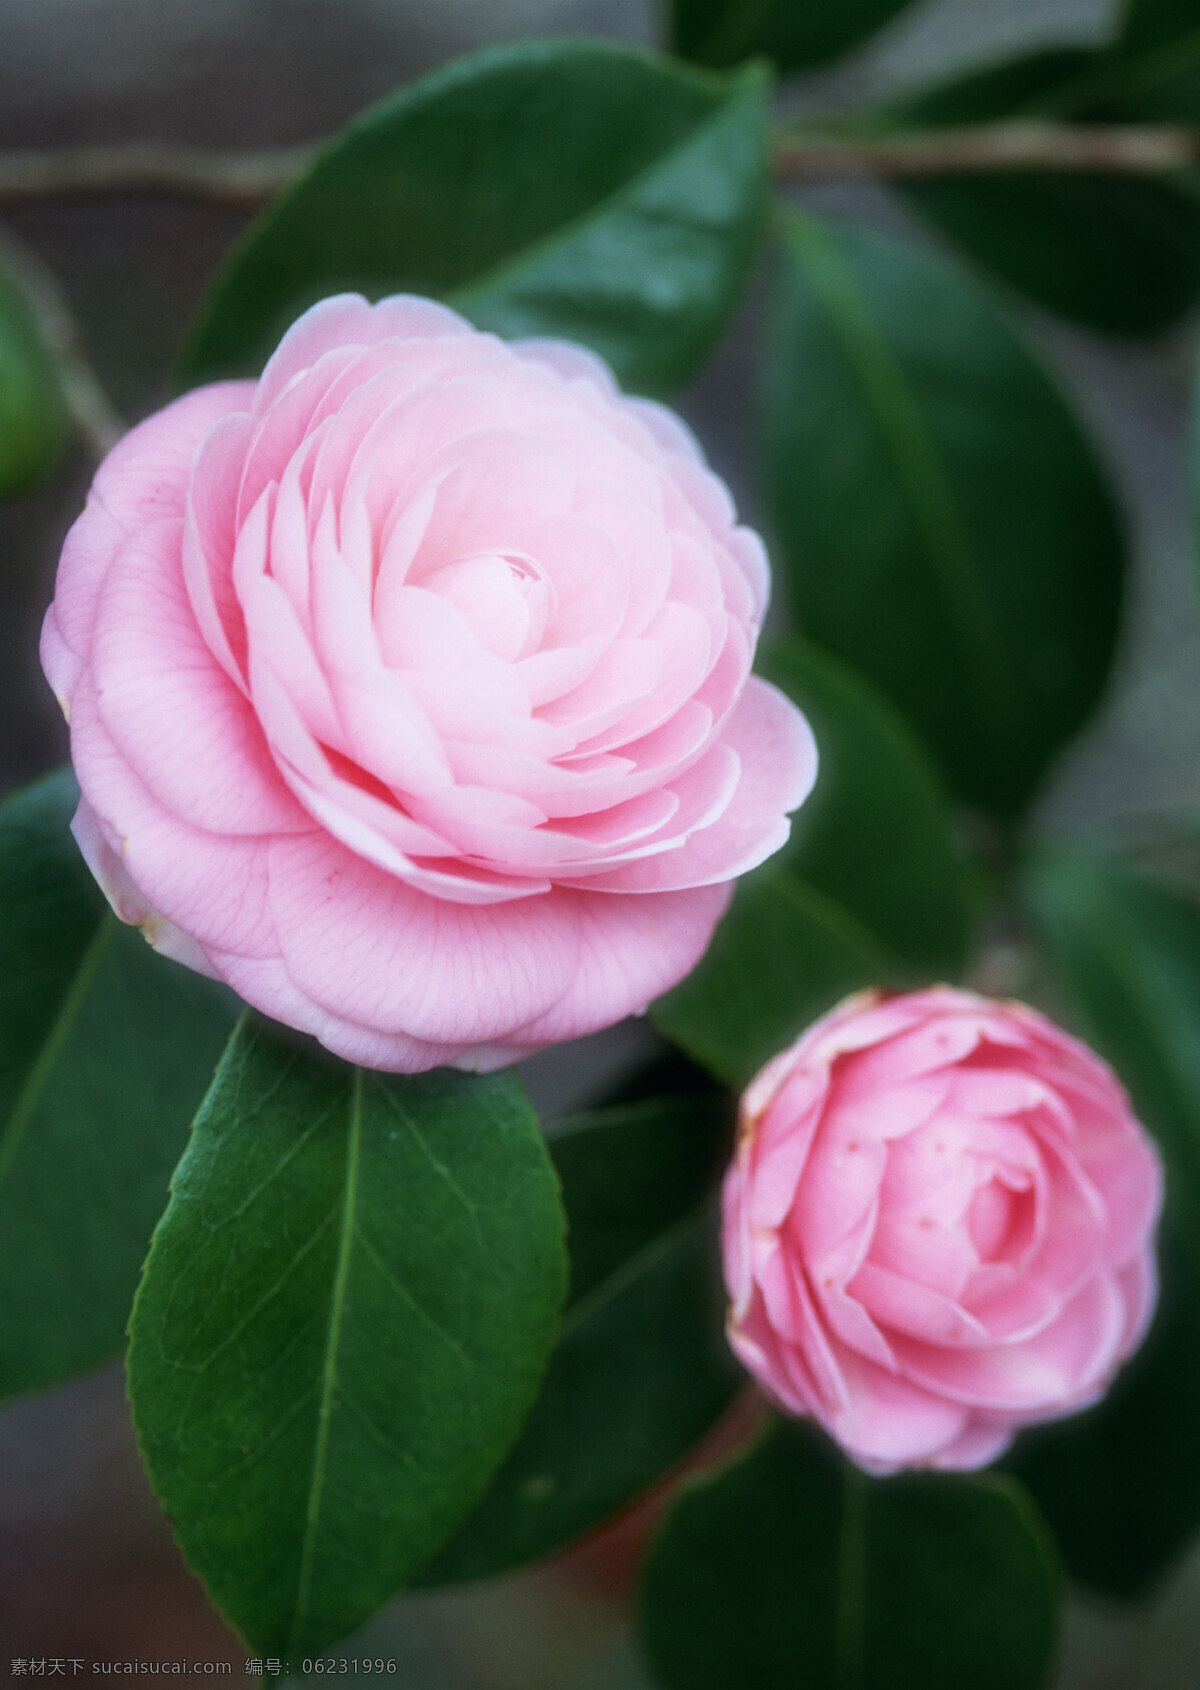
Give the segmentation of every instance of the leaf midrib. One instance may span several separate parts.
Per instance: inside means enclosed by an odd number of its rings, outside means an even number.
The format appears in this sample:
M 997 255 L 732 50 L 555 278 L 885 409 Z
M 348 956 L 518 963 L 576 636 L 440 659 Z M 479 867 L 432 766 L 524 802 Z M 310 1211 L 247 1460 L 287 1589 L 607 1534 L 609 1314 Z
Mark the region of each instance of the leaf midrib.
M 355 1068 L 350 1090 L 345 1182 L 338 1256 L 331 1296 L 313 1460 L 297 1584 L 294 1616 L 287 1646 L 290 1650 L 299 1647 L 308 1616 L 328 1459 L 328 1449 L 337 1384 L 337 1371 L 351 1255 L 355 1234 L 355 1222 L 363 1114 L 363 1072 Z
M 81 954 L 57 1013 L 51 1023 L 33 1061 L 0 1136 L 0 1186 L 7 1177 L 25 1133 L 41 1099 L 42 1092 L 71 1033 L 111 938 L 117 927 L 117 919 L 106 910 L 98 921 L 96 930 Z
M 922 554 L 930 564 L 929 575 L 962 648 L 975 658 L 966 675 L 980 716 L 980 728 L 1001 748 L 1005 736 L 992 731 L 998 719 L 1009 733 L 1018 713 L 1009 675 L 1003 636 L 976 574 L 976 552 L 954 492 L 904 370 L 884 338 L 855 279 L 832 240 L 816 223 L 792 217 L 788 220 L 789 243 L 851 365 L 858 375 L 861 391 L 876 420 L 922 540 Z

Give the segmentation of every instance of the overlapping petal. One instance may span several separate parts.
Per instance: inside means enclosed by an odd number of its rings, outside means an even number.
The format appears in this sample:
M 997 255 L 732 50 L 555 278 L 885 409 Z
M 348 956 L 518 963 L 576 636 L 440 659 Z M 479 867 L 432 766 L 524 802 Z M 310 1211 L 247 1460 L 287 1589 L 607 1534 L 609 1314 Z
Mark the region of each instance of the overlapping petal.
M 203 388 L 138 426 L 99 469 L 88 508 L 68 539 L 42 646 L 46 670 L 72 720 L 72 751 L 86 799 L 79 832 L 115 906 L 175 955 L 227 980 L 253 1003 L 355 1060 L 412 1070 L 446 1061 L 485 1067 L 641 1010 L 697 961 L 728 898 L 728 882 L 778 847 L 815 774 L 816 752 L 803 717 L 749 671 L 767 589 L 766 559 L 686 428 L 661 407 L 625 398 L 593 355 L 551 342 L 506 345 L 433 302 L 400 296 L 374 305 L 349 294 L 318 304 L 288 331 L 259 381 Z
M 861 994 L 839 1007 L 772 1062 L 745 1092 L 738 1152 L 725 1184 L 723 1236 L 733 1347 L 775 1400 L 792 1412 L 813 1416 L 869 1471 L 906 1466 L 969 1467 L 994 1459 L 1022 1425 L 1076 1411 L 1100 1395 L 1147 1328 L 1155 1292 L 1153 1234 L 1161 1199 L 1161 1166 L 1115 1077 L 1090 1050 L 1023 1005 L 993 1003 L 967 992 L 940 987 L 904 995 Z

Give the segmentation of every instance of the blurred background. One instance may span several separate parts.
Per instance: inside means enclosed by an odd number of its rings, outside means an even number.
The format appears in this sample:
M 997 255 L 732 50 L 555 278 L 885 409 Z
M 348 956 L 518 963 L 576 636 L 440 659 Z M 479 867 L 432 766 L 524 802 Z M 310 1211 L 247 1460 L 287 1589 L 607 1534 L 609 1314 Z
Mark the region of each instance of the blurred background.
M 153 138 L 239 150 L 319 140 L 388 91 L 471 47 L 535 34 L 588 34 L 653 45 L 661 30 L 654 0 L 0 0 L 0 152 Z M 1200 817 L 1200 628 L 1185 464 L 1194 355 L 1192 326 L 1148 345 L 1101 341 L 1015 304 L 1014 309 L 1072 392 L 1124 492 L 1138 559 L 1117 679 L 1106 709 L 1064 761 L 1042 815 L 1047 828 L 1130 829 L 1153 808 Z M 247 1658 L 183 1567 L 138 1464 L 117 1365 L 0 1410 L 0 1672 L 18 1658 L 106 1661 L 148 1659 L 229 1660 L 239 1681 Z M 59 281 L 101 385 L 121 417 L 131 423 L 162 404 L 184 332 L 223 255 L 252 212 L 191 197 L 140 192 L 0 206 L 0 218 Z M 396 1658 L 396 1684 L 412 1690 L 635 1690 L 643 1684 L 627 1635 L 622 1598 L 641 1529 L 634 1518 L 551 1566 L 475 1590 L 400 1600 L 359 1638 L 353 1653 Z M 861 106 L 1003 51 L 1100 39 L 1112 25 L 1113 0 L 927 0 L 833 73 L 805 80 L 789 97 L 800 110 L 832 111 Z M 63 760 L 64 727 L 36 663 L 37 636 L 62 538 L 82 503 L 92 463 L 78 446 L 39 490 L 0 508 L 0 794 Z M 1186 1690 L 1200 1681 L 1200 1565 L 1134 1615 L 1091 1604 L 1074 1612 L 1061 1690 Z M 758 506 L 746 469 L 755 423 L 752 371 L 765 287 L 758 285 L 725 341 L 680 405 L 752 523 Z M 568 1107 L 598 1071 L 631 1063 L 650 1037 L 635 1026 L 530 1063 L 529 1084 L 544 1110 Z M 895 229 L 911 226 L 885 190 L 860 182 L 808 190 L 811 204 Z

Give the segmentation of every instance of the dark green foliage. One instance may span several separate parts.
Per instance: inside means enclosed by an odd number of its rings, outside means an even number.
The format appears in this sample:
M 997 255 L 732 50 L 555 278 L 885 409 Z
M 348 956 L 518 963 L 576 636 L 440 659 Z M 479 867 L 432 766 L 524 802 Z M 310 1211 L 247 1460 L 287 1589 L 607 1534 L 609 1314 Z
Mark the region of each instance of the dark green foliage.
M 0 499 L 16 496 L 38 482 L 53 466 L 62 451 L 68 432 L 66 410 L 55 362 L 22 290 L 0 269 Z
M 771 58 L 781 72 L 801 71 L 830 61 L 868 38 L 912 4 L 912 0 L 818 0 L 670 0 L 670 30 L 672 47 L 682 56 L 716 68 L 738 64 L 753 54 Z
M 1030 1435 L 1018 1448 L 1012 1465 L 1033 1489 L 1058 1534 L 1072 1574 L 1102 1591 L 1123 1596 L 1139 1595 L 1161 1574 L 1200 1524 L 1200 1468 L 1195 1459 L 1195 1427 L 1200 1414 L 1200 915 L 1188 900 L 1131 867 L 1109 859 L 1061 849 L 1036 855 L 1025 876 L 1025 898 L 1083 1034 L 1113 1063 L 1139 1115 L 1163 1147 L 1167 1168 L 1167 1217 L 1161 1247 L 1162 1298 L 1150 1336 L 1102 1404 L 1081 1417 Z
M 154 955 L 139 933 L 118 923 L 92 880 L 67 829 L 79 791 L 68 769 L 39 781 L 0 806 L 0 1395 L 45 1386 L 118 1351 L 152 1230 L 166 1202 L 168 1179 L 234 1017 L 233 1001 L 212 983 Z
M 566 1272 L 556 1182 L 532 1112 L 512 1075 L 472 1077 L 443 1070 L 415 1077 L 382 1076 L 335 1063 L 252 1021 L 235 1033 L 180 1164 L 137 1298 L 131 1331 L 128 1378 L 142 1453 L 188 1559 L 232 1624 L 262 1653 L 314 1654 L 353 1631 L 414 1574 L 477 1501 L 530 1407 L 554 1336 Z
M 794 819 L 792 839 L 784 850 L 743 880 L 708 952 L 694 973 L 653 1006 L 658 1025 L 721 1077 L 739 1084 L 842 996 L 859 986 L 915 983 L 956 976 L 964 964 L 975 900 L 968 868 L 953 836 L 943 794 L 923 752 L 890 706 L 835 659 L 797 642 L 771 642 L 763 648 L 762 671 L 799 704 L 811 720 L 821 757 L 816 788 Z
M 759 68 L 726 78 L 604 44 L 565 40 L 522 43 L 459 60 L 368 110 L 332 142 L 305 176 L 268 209 L 237 248 L 210 295 L 183 363 L 185 384 L 233 373 L 256 373 L 288 324 L 314 301 L 336 292 L 415 293 L 446 300 L 483 328 L 511 337 L 551 335 L 584 343 L 607 359 L 624 386 L 644 392 L 668 391 L 690 373 L 719 332 L 743 284 L 761 227 L 767 185 L 765 79 Z
M 776 568 L 806 632 L 872 678 L 924 736 L 957 796 L 1007 818 L 1019 813 L 1036 792 L 1051 759 L 1092 710 L 1108 674 L 1117 627 L 1126 548 L 1112 494 L 1095 455 L 1062 397 L 989 301 L 961 270 L 889 237 L 790 216 L 766 377 L 766 483 L 777 537 Z
M 1200 293 L 1200 175 L 1193 171 L 1142 175 L 1108 171 L 1036 171 L 967 173 L 897 181 L 898 191 L 974 258 L 1043 306 L 1096 330 L 1123 335 L 1155 335 L 1175 322 Z M 1178 58 L 1173 47 L 1135 60 L 1124 46 L 1104 54 L 1075 49 L 1040 50 L 954 79 L 893 108 L 888 120 L 911 129 L 1017 120 L 1145 123 L 1157 119 L 1183 121 L 1200 111 L 1200 27 L 1188 53 Z M 1169 11 L 1172 0 L 1142 11 Z
M 934 1690 L 1036 1690 L 1048 1682 L 1057 1646 L 1059 1583 L 1052 1544 L 1021 1488 L 1004 1479 L 913 1476 L 870 1481 L 836 1457 L 812 1432 L 779 1423 L 745 1456 L 715 1475 L 685 1486 L 648 1559 L 642 1595 L 642 1628 L 648 1654 L 664 1690 L 779 1690 Z
M 541 1393 L 518 1442 L 482 1504 L 447 1547 L 422 1573 L 420 1582 L 432 1584 L 483 1577 L 546 1553 L 612 1514 L 682 1457 L 727 1405 L 743 1377 L 724 1340 L 725 1295 L 720 1283 L 712 1184 L 730 1148 L 730 1105 L 721 1095 L 696 1094 L 601 1108 L 565 1121 L 549 1140 L 568 1218 L 572 1293 Z
M 1097 1591 L 1122 1599 L 1142 1598 L 1187 1546 L 1200 1524 L 1200 1465 L 1195 1456 L 1196 1426 L 1200 1419 L 1200 1274 L 1191 1251 L 1181 1247 L 1169 1222 L 1160 1236 L 1161 1297 L 1150 1334 L 1101 1403 L 1084 1414 L 1025 1433 L 1004 1465 L 1030 1489 L 1054 1532 L 1071 1575 Z

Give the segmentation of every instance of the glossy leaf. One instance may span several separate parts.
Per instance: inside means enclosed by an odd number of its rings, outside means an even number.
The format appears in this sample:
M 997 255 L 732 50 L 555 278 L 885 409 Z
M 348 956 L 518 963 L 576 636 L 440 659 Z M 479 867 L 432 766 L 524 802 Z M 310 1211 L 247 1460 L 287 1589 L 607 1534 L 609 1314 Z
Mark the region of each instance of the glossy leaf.
M 661 1030 L 716 1075 L 733 1086 L 741 1088 L 769 1058 L 794 1040 L 803 1028 L 851 991 L 870 985 L 901 983 L 905 971 L 848 912 L 797 877 L 782 874 L 766 866 L 739 882 L 732 905 L 697 969 L 652 1006 L 652 1017 Z
M 1002 173 L 969 182 L 947 177 L 903 184 L 904 195 L 961 247 L 1012 286 L 1046 308 L 1102 333 L 1141 336 L 1160 334 L 1189 310 L 1200 291 L 1200 199 L 1192 192 L 1163 181 L 1075 172 L 1022 177 Z
M 676 386 L 702 358 L 737 299 L 759 235 L 767 188 L 765 79 L 760 68 L 723 78 L 600 42 L 558 40 L 506 46 L 462 59 L 386 99 L 351 124 L 249 231 L 211 293 L 183 364 L 186 383 L 257 370 L 288 324 L 315 299 L 348 289 L 379 295 L 407 291 L 446 300 L 480 327 L 508 336 L 554 336 L 584 343 L 607 359 L 624 386 L 653 393 Z
M 763 646 L 759 667 L 807 713 L 816 735 L 821 761 L 815 791 L 794 818 L 788 846 L 742 882 L 708 952 L 693 974 L 654 1005 L 653 1016 L 663 1031 L 724 1079 L 738 1085 L 842 996 L 860 986 L 914 983 L 957 976 L 964 965 L 975 895 L 965 862 L 952 833 L 943 794 L 924 753 L 887 701 L 832 658 L 798 642 L 773 642 Z
M 1042 1431 L 1019 1444 L 1013 1466 L 1033 1488 L 1057 1533 L 1074 1575 L 1109 1594 L 1139 1595 L 1183 1547 L 1200 1523 L 1200 1471 L 1195 1460 L 1195 1427 L 1200 1418 L 1200 914 L 1183 898 L 1126 865 L 1073 852 L 1040 853 L 1026 875 L 1026 899 L 1084 1035 L 1113 1065 L 1128 1088 L 1140 1117 L 1158 1138 L 1166 1154 L 1168 1215 L 1161 1246 L 1161 1303 L 1149 1338 L 1102 1405 L 1079 1418 Z
M 151 1232 L 166 1203 L 168 1179 L 234 1018 L 233 1001 L 211 983 L 152 953 L 140 935 L 112 917 L 67 828 L 79 795 L 68 769 L 37 782 L 0 806 L 0 1395 L 44 1387 L 119 1350 Z
M 1049 1536 L 1019 1486 L 999 1478 L 908 1476 L 885 1481 L 867 1480 L 805 1430 L 778 1423 L 751 1452 L 712 1477 L 685 1487 L 648 1559 L 642 1594 L 642 1632 L 652 1666 L 665 1690 L 795 1690 L 798 1685 L 847 1690 L 1040 1690 L 1053 1667 L 1058 1621 L 1058 1577 Z
M 55 465 L 67 437 L 66 411 L 54 359 L 20 287 L 0 269 L 0 498 L 10 498 L 33 486 Z
M 1200 1268 L 1191 1249 L 1182 1246 L 1169 1219 L 1160 1235 L 1160 1300 L 1150 1334 L 1100 1404 L 1079 1416 L 1024 1433 L 1005 1466 L 1031 1490 L 1055 1535 L 1072 1577 L 1102 1593 L 1127 1600 L 1143 1597 L 1193 1540 L 1200 1525 L 1200 1464 L 1196 1459 L 1196 1429 L 1200 1421 Z
M 720 1283 L 712 1187 L 730 1144 L 729 1104 L 719 1095 L 649 1101 L 585 1113 L 562 1124 L 549 1140 L 568 1216 L 572 1294 L 541 1393 L 522 1434 L 480 1507 L 420 1577 L 420 1583 L 437 1584 L 487 1576 L 548 1553 L 613 1513 L 654 1482 L 696 1443 L 730 1401 L 743 1379 L 724 1339 L 725 1298 Z
M 356 1628 L 413 1574 L 477 1502 L 534 1397 L 555 1331 L 565 1269 L 555 1178 L 532 1112 L 512 1075 L 472 1077 L 445 1070 L 413 1077 L 383 1076 L 332 1062 L 252 1021 L 235 1033 L 178 1169 L 135 1304 L 129 1355 L 130 1392 L 143 1456 L 188 1560 L 232 1623 L 261 1653 L 317 1653 Z
M 956 976 L 965 965 L 974 912 L 975 889 L 967 862 L 954 834 L 944 791 L 927 755 L 890 704 L 867 681 L 812 644 L 772 639 L 761 644 L 756 668 L 804 711 L 816 737 L 820 759 L 818 783 L 793 820 L 791 839 L 776 860 L 780 868 L 800 876 L 855 915 L 896 955 L 931 977 Z
M 828 62 L 867 39 L 912 4 L 912 0 L 839 0 L 832 6 L 825 0 L 670 0 L 671 38 L 675 52 L 703 64 L 716 67 L 736 65 L 751 55 L 766 55 L 784 72 L 802 70 Z
M 1141 872 L 1114 860 L 1063 849 L 1038 853 L 1025 876 L 1026 902 L 1052 957 L 1082 1032 L 1112 1064 L 1129 1091 L 1137 1110 L 1162 1145 L 1168 1160 L 1171 1199 L 1183 1227 L 1192 1240 L 1200 1269 L 1200 912 L 1180 895 Z
M 794 216 L 787 221 L 785 261 L 769 356 L 766 404 L 768 493 L 777 536 L 776 568 L 808 634 L 870 676 L 924 735 L 958 796 L 1009 818 L 1033 798 L 1051 760 L 1095 705 L 1108 673 L 1117 626 L 1125 548 L 1115 501 L 1093 452 L 1058 391 L 981 292 L 961 270 L 892 238 Z
M 1109 172 L 1048 172 L 1037 170 L 897 180 L 897 190 L 969 254 L 1015 288 L 1047 308 L 1102 332 L 1139 335 L 1159 333 L 1187 310 L 1200 290 L 1200 197 L 1190 179 L 1141 177 Z M 1122 109 L 1112 104 L 1127 76 L 1098 56 L 1079 49 L 1041 50 L 957 79 L 893 109 L 892 120 L 909 129 L 1037 117 L 1145 121 L 1153 114 L 1129 95 Z

